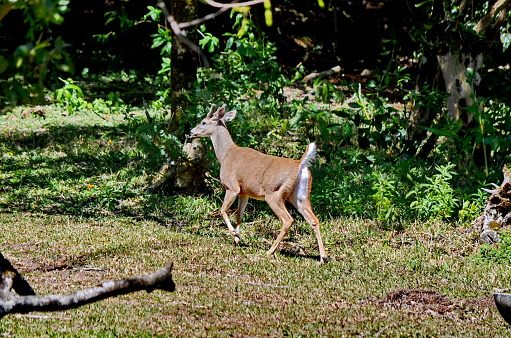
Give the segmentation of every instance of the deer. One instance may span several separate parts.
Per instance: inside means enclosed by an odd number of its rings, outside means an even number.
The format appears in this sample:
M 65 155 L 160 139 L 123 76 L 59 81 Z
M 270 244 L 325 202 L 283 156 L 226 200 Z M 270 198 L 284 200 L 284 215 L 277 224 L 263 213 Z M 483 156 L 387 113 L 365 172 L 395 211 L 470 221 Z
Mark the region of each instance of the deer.
M 282 223 L 282 229 L 267 253 L 272 256 L 293 224 L 294 220 L 285 205 L 286 201 L 292 204 L 312 227 L 316 237 L 320 255 L 320 263 L 324 263 L 327 258 L 320 230 L 320 223 L 313 211 L 310 199 L 310 194 L 312 186 L 312 176 L 309 168 L 316 155 L 316 143 L 310 143 L 300 160 L 297 160 L 265 154 L 251 148 L 237 146 L 232 139 L 226 124 L 234 119 L 237 113 L 236 109 L 226 112 L 226 104 L 216 110 L 216 105 L 212 104 L 210 111 L 202 121 L 190 131 L 190 138 L 207 137 L 211 139 L 216 157 L 220 165 L 220 180 L 226 191 L 221 208 L 220 213 L 230 232 L 234 237 L 235 244 L 239 244 L 241 239 L 239 232 L 242 218 L 250 198 L 266 201 L 272 210 Z M 232 225 L 227 212 L 237 197 L 238 201 L 236 216 L 236 230 Z

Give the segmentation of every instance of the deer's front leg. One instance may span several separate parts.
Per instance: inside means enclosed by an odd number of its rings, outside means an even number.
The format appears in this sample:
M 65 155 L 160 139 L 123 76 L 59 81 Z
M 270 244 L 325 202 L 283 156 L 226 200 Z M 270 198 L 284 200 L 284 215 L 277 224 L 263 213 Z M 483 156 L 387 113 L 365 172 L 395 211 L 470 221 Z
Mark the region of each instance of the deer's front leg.
M 232 205 L 238 194 L 238 193 L 235 192 L 227 189 L 221 209 L 221 214 L 231 234 L 234 236 L 235 242 L 237 244 L 239 243 L 241 239 L 239 234 L 237 230 L 235 230 L 230 221 L 228 216 L 227 211 L 231 205 Z

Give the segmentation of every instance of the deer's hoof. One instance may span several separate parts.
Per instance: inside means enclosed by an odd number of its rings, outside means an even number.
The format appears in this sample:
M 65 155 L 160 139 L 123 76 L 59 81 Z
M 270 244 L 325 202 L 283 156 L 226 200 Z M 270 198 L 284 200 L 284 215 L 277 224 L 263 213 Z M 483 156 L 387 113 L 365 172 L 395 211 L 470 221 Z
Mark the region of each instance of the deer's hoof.
M 320 256 L 320 261 L 319 259 L 320 264 L 324 264 L 328 263 L 329 259 L 328 257 L 324 257 Z

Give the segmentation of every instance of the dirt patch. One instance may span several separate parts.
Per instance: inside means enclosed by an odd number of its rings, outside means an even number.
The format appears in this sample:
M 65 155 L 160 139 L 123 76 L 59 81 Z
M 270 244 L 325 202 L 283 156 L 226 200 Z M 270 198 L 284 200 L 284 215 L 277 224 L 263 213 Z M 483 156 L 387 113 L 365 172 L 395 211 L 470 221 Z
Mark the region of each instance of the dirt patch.
M 15 265 L 18 270 L 22 273 L 29 273 L 37 271 L 47 272 L 56 271 L 72 270 L 75 269 L 83 268 L 87 261 L 85 256 L 75 257 L 70 257 L 62 256 L 55 258 L 42 256 L 35 258 L 28 258 L 24 257 L 15 261 Z
M 391 292 L 382 298 L 370 298 L 369 301 L 383 308 L 389 308 L 419 314 L 426 314 L 436 316 L 444 316 L 453 319 L 461 319 L 467 316 L 468 313 L 475 311 L 488 311 L 489 308 L 496 308 L 492 296 L 457 300 L 451 300 L 443 294 L 435 290 L 413 289 L 401 289 Z

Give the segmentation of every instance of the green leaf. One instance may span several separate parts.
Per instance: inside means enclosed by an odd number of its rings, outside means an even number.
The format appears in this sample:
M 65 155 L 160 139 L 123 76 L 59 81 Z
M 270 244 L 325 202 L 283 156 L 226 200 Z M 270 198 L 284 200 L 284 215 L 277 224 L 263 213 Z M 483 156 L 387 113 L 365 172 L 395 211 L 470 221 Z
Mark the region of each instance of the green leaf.
M 4 72 L 8 67 L 9 66 L 9 62 L 1 55 L 0 56 L 0 74 Z
M 350 102 L 348 105 L 349 107 L 357 109 L 357 108 L 361 108 L 364 106 L 357 102 Z
M 346 110 L 332 110 L 332 113 L 340 117 L 345 118 L 350 118 L 351 116 L 351 114 L 350 113 L 345 111 Z
M 449 130 L 445 130 L 436 128 L 426 127 L 422 127 L 422 129 L 429 131 L 438 136 L 443 136 L 455 139 L 458 137 L 456 133 Z
M 428 1 L 424 1 L 420 3 L 415 5 L 416 8 L 418 8 L 422 6 L 431 2 L 433 1 L 431 0 L 426 0 Z
M 328 126 L 326 122 L 323 118 L 319 118 L 318 121 L 318 128 L 320 132 L 321 136 L 323 140 L 328 140 L 329 136 Z

